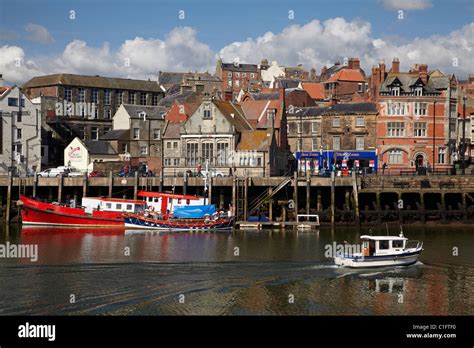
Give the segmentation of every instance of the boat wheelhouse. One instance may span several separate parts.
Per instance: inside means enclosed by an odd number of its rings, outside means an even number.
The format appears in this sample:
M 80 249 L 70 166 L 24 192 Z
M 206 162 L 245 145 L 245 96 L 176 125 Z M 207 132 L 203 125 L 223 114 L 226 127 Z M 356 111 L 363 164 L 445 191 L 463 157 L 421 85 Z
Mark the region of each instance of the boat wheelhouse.
M 362 252 L 358 253 L 348 254 L 344 253 L 335 257 L 335 264 L 342 266 L 355 268 L 376 267 L 408 265 L 414 264 L 417 260 L 422 251 L 423 242 L 417 241 L 409 241 L 401 232 L 399 236 L 375 236 L 363 235 L 360 237 L 362 244 Z
M 139 191 L 137 195 L 139 197 L 141 197 L 146 204 L 147 209 L 159 212 L 163 214 L 167 213 L 173 213 L 175 207 L 192 206 L 200 206 L 205 205 L 205 198 L 196 196 L 188 195 L 173 194 L 167 193 L 157 192 Z

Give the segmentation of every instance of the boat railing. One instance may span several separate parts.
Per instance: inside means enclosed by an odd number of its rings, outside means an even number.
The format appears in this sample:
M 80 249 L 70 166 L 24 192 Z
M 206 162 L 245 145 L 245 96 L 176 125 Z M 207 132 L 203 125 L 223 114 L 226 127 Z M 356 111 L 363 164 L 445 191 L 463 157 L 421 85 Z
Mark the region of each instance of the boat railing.
M 319 225 L 319 215 L 315 214 L 297 214 L 296 219 L 297 217 L 296 222 L 298 223 L 311 222 L 315 223 Z
M 423 243 L 422 241 L 414 240 L 410 240 L 406 242 L 405 249 L 421 249 L 423 245 Z

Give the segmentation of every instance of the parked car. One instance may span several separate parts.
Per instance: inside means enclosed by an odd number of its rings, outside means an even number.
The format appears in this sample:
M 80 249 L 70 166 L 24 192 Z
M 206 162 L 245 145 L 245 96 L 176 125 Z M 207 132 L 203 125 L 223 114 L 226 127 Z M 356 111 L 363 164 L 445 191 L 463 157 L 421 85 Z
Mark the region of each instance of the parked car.
M 76 168 L 72 167 L 69 167 L 66 172 L 68 177 L 83 177 L 84 175 L 84 173 L 80 171 Z
M 92 171 L 89 175 L 89 177 L 106 177 L 106 174 L 104 172 L 98 171 Z
M 67 172 L 66 169 L 62 168 L 50 168 L 48 169 L 47 169 L 38 173 L 38 177 L 54 177 L 67 176 Z
M 209 177 L 207 178 L 214 177 L 223 177 L 225 176 L 223 172 L 215 170 L 210 170 L 208 171 L 204 170 L 200 173 L 202 177 Z

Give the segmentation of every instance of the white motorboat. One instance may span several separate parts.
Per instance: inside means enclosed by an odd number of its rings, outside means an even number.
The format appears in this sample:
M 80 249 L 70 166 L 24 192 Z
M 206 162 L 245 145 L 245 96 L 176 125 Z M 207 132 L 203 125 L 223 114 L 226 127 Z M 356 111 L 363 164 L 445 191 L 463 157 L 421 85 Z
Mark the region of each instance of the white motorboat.
M 334 257 L 335 264 L 341 266 L 355 268 L 377 267 L 396 266 L 405 266 L 413 264 L 416 262 L 423 249 L 423 243 L 419 241 L 410 241 L 403 236 L 403 232 L 398 236 L 376 236 L 362 235 L 360 238 L 362 242 L 362 252 L 349 254 L 347 253 L 342 253 Z

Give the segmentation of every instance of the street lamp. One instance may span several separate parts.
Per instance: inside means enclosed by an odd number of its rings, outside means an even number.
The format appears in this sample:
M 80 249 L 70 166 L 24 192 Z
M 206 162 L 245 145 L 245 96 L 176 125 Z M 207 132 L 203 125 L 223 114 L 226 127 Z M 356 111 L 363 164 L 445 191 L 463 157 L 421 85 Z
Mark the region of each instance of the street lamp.
M 465 175 L 465 132 L 465 128 L 466 116 L 465 112 L 467 96 L 463 96 L 463 120 L 462 139 L 462 175 Z

